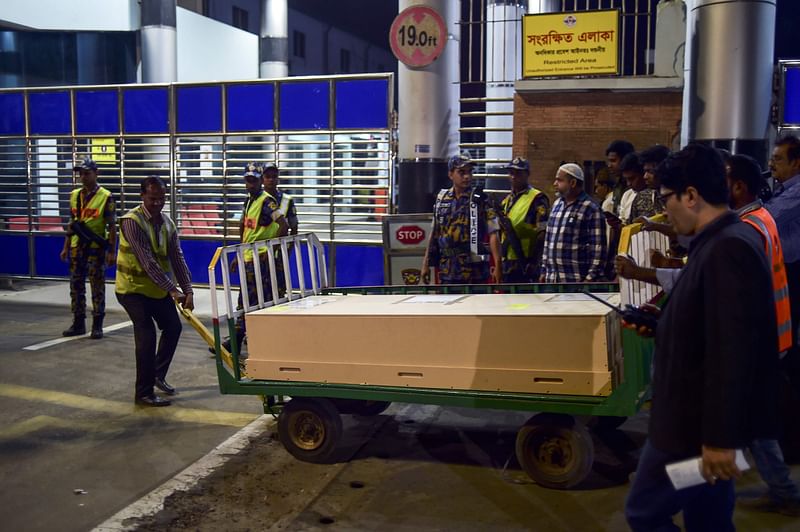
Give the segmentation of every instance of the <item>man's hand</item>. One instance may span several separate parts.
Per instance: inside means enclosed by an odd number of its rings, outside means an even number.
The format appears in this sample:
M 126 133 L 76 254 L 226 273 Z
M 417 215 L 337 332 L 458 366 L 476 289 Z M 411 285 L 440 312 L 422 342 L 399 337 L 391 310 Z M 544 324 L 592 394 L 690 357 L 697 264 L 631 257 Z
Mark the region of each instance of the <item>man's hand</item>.
M 498 264 L 490 266 L 490 275 L 492 279 L 495 284 L 502 284 L 503 281 L 502 276 L 502 267 Z
M 188 293 L 186 294 L 185 295 L 185 299 L 182 305 L 184 309 L 191 311 L 194 310 L 193 295 L 193 293 Z
M 710 447 L 702 445 L 702 475 L 710 484 L 714 485 L 717 480 L 728 480 L 740 478 L 742 474 L 736 464 L 736 453 L 735 449 L 726 449 Z
M 176 303 L 180 303 L 182 305 L 185 303 L 187 296 L 177 289 L 174 289 L 169 292 L 169 294 L 173 299 Z
M 641 218 L 642 228 L 645 231 L 652 231 L 660 233 L 668 237 L 672 238 L 676 238 L 676 233 L 674 229 L 671 224 L 665 224 L 652 221 L 646 218 Z
M 231 273 L 235 273 L 238 269 L 238 261 L 236 256 L 234 256 L 234 257 L 229 264 L 229 272 Z
M 116 258 L 115 252 L 113 250 L 109 250 L 106 254 L 106 264 L 109 268 L 110 267 L 114 266 Z
M 626 322 L 623 318 L 622 322 L 622 326 L 635 331 L 640 337 L 651 338 L 655 336 L 655 330 L 645 325 L 638 325 Z M 661 309 L 657 306 L 649 303 L 645 303 L 639 307 L 639 310 L 652 314 L 657 318 L 660 317 Z
M 615 231 L 619 231 L 623 225 L 622 221 L 619 217 L 614 214 L 607 211 L 603 211 L 607 225 Z
M 67 248 L 63 248 L 59 256 L 62 262 L 69 262 L 69 249 Z
M 421 268 L 421 273 L 422 283 L 428 285 L 426 284 L 430 284 L 430 268 L 427 263 L 423 263 L 422 267 Z
M 633 259 L 624 255 L 617 255 L 614 259 L 614 267 L 617 274 L 626 279 L 635 279 L 639 268 Z
M 668 257 L 659 251 L 657 250 L 650 250 L 650 263 L 653 268 L 671 269 L 682 268 L 684 265 L 682 260 Z

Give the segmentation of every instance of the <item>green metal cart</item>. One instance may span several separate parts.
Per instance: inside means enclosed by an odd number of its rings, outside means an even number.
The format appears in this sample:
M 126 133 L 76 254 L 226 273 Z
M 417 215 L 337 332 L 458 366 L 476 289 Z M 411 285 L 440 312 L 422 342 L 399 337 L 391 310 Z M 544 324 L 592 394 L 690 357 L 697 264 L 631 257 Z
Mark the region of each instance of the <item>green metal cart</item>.
M 569 489 L 584 480 L 591 470 L 594 458 L 592 438 L 583 422 L 575 417 L 595 417 L 606 426 L 616 426 L 638 411 L 647 397 L 653 344 L 627 329 L 622 330 L 623 354 L 623 377 L 608 396 L 565 395 L 362 385 L 248 379 L 239 359 L 239 346 L 233 343 L 230 356 L 221 349 L 221 328 L 227 328 L 231 339 L 235 339 L 235 318 L 244 312 L 279 304 L 310 295 L 343 294 L 449 294 L 519 293 L 613 292 L 619 290 L 616 284 L 568 284 L 409 286 L 328 288 L 323 246 L 312 233 L 258 243 L 219 248 L 209 267 L 217 371 L 221 393 L 260 396 L 266 412 L 277 415 L 279 440 L 294 457 L 305 461 L 323 463 L 333 460 L 342 432 L 341 414 L 373 416 L 381 413 L 393 402 L 531 412 L 535 414 L 519 429 L 516 442 L 516 457 L 526 473 L 539 484 L 550 488 Z M 257 278 L 258 302 L 244 301 L 243 308 L 236 310 L 233 305 L 227 256 L 236 254 L 243 265 L 243 250 L 251 245 L 254 253 L 267 249 L 266 266 L 271 277 L 272 299 L 265 301 L 258 271 Z M 275 261 L 282 261 L 288 285 L 296 288 L 281 294 L 277 282 Z M 218 266 L 228 312 L 220 313 L 217 299 Z M 292 256 L 295 262 L 295 275 L 289 275 Z M 245 280 L 239 279 L 240 290 L 246 294 Z M 305 286 L 310 272 L 311 286 Z

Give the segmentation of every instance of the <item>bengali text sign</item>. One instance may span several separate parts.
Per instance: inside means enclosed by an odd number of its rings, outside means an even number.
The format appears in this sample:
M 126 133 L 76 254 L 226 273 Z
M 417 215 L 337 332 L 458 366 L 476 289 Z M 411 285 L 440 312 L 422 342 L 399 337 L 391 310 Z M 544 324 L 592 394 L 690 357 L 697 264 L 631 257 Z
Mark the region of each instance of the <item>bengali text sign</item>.
M 551 76 L 577 76 L 619 73 L 618 49 L 619 45 L 619 10 L 588 11 L 588 12 L 527 15 L 523 17 L 523 78 Z

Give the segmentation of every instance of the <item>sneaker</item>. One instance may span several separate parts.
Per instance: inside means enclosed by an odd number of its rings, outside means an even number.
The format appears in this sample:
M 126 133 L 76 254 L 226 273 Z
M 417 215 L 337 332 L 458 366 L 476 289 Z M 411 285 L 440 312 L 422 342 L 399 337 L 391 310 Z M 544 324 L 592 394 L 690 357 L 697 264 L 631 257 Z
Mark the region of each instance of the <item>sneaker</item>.
M 792 517 L 800 517 L 800 500 L 777 498 L 767 494 L 758 497 L 742 498 L 737 498 L 737 505 L 746 509 L 760 512 L 777 513 Z

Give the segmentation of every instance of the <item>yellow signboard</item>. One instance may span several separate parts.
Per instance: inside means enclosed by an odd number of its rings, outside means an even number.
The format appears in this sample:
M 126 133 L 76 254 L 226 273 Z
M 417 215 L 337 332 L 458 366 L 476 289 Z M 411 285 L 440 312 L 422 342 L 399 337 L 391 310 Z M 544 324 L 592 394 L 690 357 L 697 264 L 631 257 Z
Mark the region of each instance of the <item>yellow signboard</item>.
M 522 74 L 523 78 L 551 76 L 577 76 L 619 73 L 618 49 L 619 45 L 619 10 L 605 10 L 570 13 L 527 15 L 523 17 L 523 57 Z
M 113 165 L 116 161 L 115 138 L 91 138 L 91 157 L 98 165 L 102 164 Z

